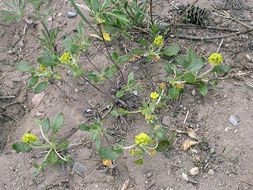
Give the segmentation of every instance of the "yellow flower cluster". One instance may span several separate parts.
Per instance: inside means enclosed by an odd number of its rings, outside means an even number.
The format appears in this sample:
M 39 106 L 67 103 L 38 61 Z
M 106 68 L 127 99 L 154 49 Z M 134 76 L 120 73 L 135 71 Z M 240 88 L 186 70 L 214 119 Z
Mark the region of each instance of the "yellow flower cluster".
M 166 90 L 166 84 L 164 83 L 160 83 L 159 87 L 164 90 Z
M 38 141 L 38 138 L 31 133 L 26 133 L 22 138 L 22 142 L 25 143 L 29 144 L 30 143 L 31 144 L 35 142 L 36 141 Z
M 154 100 L 156 100 L 159 96 L 160 95 L 156 92 L 152 92 L 150 95 L 150 97 Z
M 216 66 L 220 64 L 221 62 L 222 64 L 223 59 L 221 55 L 217 53 L 214 53 L 210 55 L 208 59 L 210 64 L 211 63 L 212 63 Z
M 71 58 L 69 53 L 68 52 L 64 52 L 66 53 L 63 53 L 60 59 L 61 63 L 69 63 L 69 62 Z
M 184 83 L 177 83 L 176 86 L 177 89 L 181 89 L 184 88 Z
M 148 135 L 144 133 L 140 133 L 139 135 L 135 136 L 135 144 L 139 144 L 146 145 L 152 142 L 152 141 Z
M 164 41 L 163 36 L 160 35 L 156 37 L 154 41 L 154 44 L 159 47 L 162 47 L 164 43 Z

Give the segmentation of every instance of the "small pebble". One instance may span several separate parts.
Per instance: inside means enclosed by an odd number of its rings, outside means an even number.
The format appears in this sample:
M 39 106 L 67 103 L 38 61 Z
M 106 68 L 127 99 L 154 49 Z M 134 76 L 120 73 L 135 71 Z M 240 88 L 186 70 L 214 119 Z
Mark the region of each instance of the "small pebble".
M 181 176 L 183 180 L 188 181 L 189 181 L 187 174 L 184 173 L 183 172 Z
M 77 13 L 75 12 L 69 11 L 67 14 L 68 19 L 69 18 L 73 18 L 77 16 Z
M 136 97 L 138 95 L 138 91 L 136 90 L 134 90 L 133 93 Z
M 193 167 L 195 168 L 192 168 L 189 172 L 190 175 L 194 176 L 198 175 L 199 171 L 199 168 L 197 167 Z
M 215 173 L 213 169 L 209 169 L 208 174 L 213 175 L 215 174 L 213 173 Z
M 194 88 L 191 92 L 192 95 L 195 96 L 196 96 L 196 90 Z
M 238 117 L 234 115 L 230 115 L 230 116 L 229 120 L 232 125 L 236 127 L 238 125 L 239 119 Z
M 250 25 L 252 25 L 253 27 L 253 19 L 250 23 Z
M 226 132 L 231 131 L 231 127 L 226 127 L 224 130 L 224 132 Z

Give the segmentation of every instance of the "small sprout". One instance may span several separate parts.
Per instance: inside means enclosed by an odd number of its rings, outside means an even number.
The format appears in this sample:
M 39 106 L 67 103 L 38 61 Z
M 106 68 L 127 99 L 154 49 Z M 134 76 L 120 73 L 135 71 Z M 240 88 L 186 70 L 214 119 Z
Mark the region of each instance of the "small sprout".
M 69 63 L 69 62 L 71 58 L 69 53 L 67 52 L 65 52 L 65 54 L 64 52 L 60 58 L 61 63 Z
M 160 95 L 156 92 L 152 92 L 150 95 L 150 97 L 154 100 L 156 100 L 159 96 Z
M 214 53 L 210 55 L 208 59 L 210 64 L 211 63 L 212 63 L 216 66 L 220 64 L 221 62 L 222 64 L 223 59 L 221 55 L 217 53 Z
M 138 145 L 140 144 L 145 145 L 152 143 L 152 141 L 148 135 L 144 133 L 140 133 L 139 135 L 135 136 L 135 144 L 139 144 Z
M 162 47 L 164 43 L 164 41 L 163 36 L 160 35 L 156 37 L 154 41 L 154 44 L 159 47 Z
M 26 133 L 22 138 L 22 142 L 28 144 L 32 144 L 36 141 L 38 141 L 38 138 L 31 133 Z

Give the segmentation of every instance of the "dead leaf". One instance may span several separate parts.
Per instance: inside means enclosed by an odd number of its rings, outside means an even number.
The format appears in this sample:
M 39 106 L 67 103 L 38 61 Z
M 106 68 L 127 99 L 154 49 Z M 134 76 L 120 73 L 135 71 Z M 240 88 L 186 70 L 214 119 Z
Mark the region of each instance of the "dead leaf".
M 36 106 L 38 106 L 43 98 L 45 94 L 44 92 L 43 92 L 39 94 L 35 94 L 33 98 L 32 99 L 32 103 Z
M 192 146 L 198 144 L 198 142 L 196 141 L 190 141 L 188 140 L 184 142 L 181 147 L 182 150 L 185 151 Z
M 109 167 L 110 169 L 112 166 L 112 160 L 110 160 L 102 159 L 102 165 L 105 166 Z
M 64 98 L 64 101 L 67 103 L 71 102 L 70 101 L 70 99 L 68 98 Z
M 102 40 L 102 38 L 96 34 L 87 34 L 88 36 L 100 39 Z
M 193 129 L 189 129 L 187 133 L 189 137 L 193 138 L 194 139 L 199 140 L 199 139 L 196 135 Z
M 110 34 L 107 33 L 103 31 L 103 36 L 104 40 L 109 41 L 111 41 Z

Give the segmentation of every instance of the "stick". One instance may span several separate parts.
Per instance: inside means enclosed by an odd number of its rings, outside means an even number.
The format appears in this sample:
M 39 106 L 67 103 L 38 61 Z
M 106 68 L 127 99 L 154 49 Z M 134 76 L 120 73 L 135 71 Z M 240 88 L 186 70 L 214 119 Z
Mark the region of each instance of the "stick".
M 178 38 L 192 40 L 210 40 L 219 39 L 226 38 L 242 34 L 248 33 L 253 31 L 253 29 L 249 29 L 251 30 L 240 31 L 242 32 L 237 32 L 230 34 L 218 36 L 208 37 L 201 37 L 191 36 L 187 36 L 177 35 L 176 37 Z
M 245 183 L 251 186 L 253 186 L 253 183 L 250 183 L 246 181 L 242 180 L 239 182 Z
M 10 99 L 15 98 L 15 96 L 0 96 L 0 99 Z

